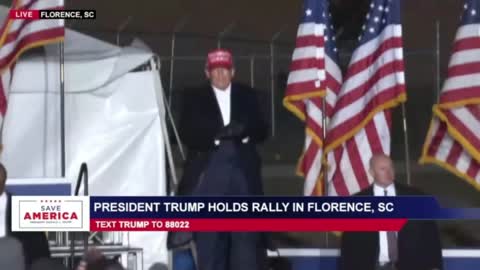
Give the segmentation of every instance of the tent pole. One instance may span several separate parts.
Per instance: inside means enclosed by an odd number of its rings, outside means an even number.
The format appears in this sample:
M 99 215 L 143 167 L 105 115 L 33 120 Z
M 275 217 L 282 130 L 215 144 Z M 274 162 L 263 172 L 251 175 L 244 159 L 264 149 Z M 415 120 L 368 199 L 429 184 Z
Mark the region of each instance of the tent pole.
M 64 54 L 64 43 L 62 40 L 59 44 L 59 48 L 60 78 L 60 129 L 61 151 L 61 175 L 64 179 L 66 175 L 65 156 L 65 77 Z M 73 270 L 74 264 L 75 253 L 74 240 L 74 232 L 68 233 L 68 231 L 65 235 L 65 239 L 61 239 L 65 242 L 64 245 L 68 245 L 70 241 L 70 265 Z
M 60 49 L 60 119 L 60 129 L 61 135 L 60 133 L 61 143 L 61 176 L 64 178 L 66 174 L 65 169 L 66 165 L 65 164 L 65 80 L 64 57 L 64 43 L 63 41 L 59 43 Z

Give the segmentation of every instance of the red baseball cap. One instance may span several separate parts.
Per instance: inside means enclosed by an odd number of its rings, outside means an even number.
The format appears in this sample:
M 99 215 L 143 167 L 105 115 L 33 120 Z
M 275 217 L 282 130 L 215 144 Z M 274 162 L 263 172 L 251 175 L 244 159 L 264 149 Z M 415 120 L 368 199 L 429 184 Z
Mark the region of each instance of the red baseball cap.
M 210 70 L 214 68 L 221 67 L 225 68 L 230 69 L 233 67 L 233 61 L 231 52 L 227 50 L 223 49 L 216 49 L 208 53 L 207 59 L 207 63 L 206 67 L 209 71 Z

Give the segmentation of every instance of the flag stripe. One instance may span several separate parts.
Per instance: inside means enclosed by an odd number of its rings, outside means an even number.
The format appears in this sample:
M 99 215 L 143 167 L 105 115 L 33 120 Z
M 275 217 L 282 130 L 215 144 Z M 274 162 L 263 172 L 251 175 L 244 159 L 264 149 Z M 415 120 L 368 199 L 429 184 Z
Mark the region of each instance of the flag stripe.
M 475 148 L 480 149 L 480 141 L 476 134 L 475 134 L 473 130 L 480 131 L 480 124 L 471 117 L 471 114 L 467 113 L 465 109 L 458 113 L 459 108 L 452 111 L 448 110 L 444 112 L 447 117 L 449 123 L 454 126 L 457 131 L 461 133 L 463 138 L 464 138 Z M 462 119 L 457 118 L 459 115 Z
M 64 7 L 61 5 L 62 1 L 56 0 L 32 0 L 27 3 L 23 4 L 19 1 L 21 6 L 15 9 L 33 10 L 52 9 L 61 9 Z M 31 23 L 29 22 L 44 23 L 48 21 L 55 24 L 63 25 L 63 20 L 10 20 L 10 27 L 7 33 L 17 32 L 22 26 L 26 22 Z
M 470 62 L 472 63 L 468 63 L 454 66 L 449 68 L 448 72 L 449 76 L 457 76 L 468 75 L 474 73 L 480 73 L 480 62 Z
M 375 59 L 375 62 L 372 62 L 371 65 L 377 67 L 372 71 L 376 73 L 371 74 L 372 70 L 366 66 L 365 66 L 363 71 L 359 72 L 355 75 L 348 79 L 347 83 L 344 86 L 343 92 L 340 97 L 347 95 L 359 88 L 365 87 L 364 85 L 368 86 L 368 82 L 365 82 L 365 78 L 371 76 L 382 76 L 389 75 L 395 72 L 403 72 L 403 65 L 401 60 L 396 59 L 386 56 L 393 54 L 391 52 L 383 58 Z M 375 70 L 378 68 L 380 70 Z
M 475 120 L 476 123 L 479 123 L 480 121 L 480 108 L 477 106 L 473 105 L 467 105 L 469 106 L 465 106 L 465 108 L 472 116 Z
M 325 0 L 305 0 L 304 4 L 302 21 L 299 25 L 297 32 L 296 46 L 293 52 L 283 105 L 305 123 L 305 139 L 304 150 L 297 167 L 297 172 L 305 178 L 304 189 L 304 195 L 322 195 L 323 187 L 321 170 L 323 153 L 323 120 L 328 118 L 333 109 L 337 94 L 340 90 L 342 78 L 340 69 L 332 57 L 334 46 L 328 9 L 329 2 Z M 323 103 L 325 97 L 326 111 L 323 111 Z
M 310 101 L 313 103 L 317 109 L 318 110 L 323 111 L 323 99 L 317 98 L 315 98 Z M 325 105 L 326 105 L 326 111 L 327 115 L 331 115 L 333 108 L 332 104 L 331 104 L 327 101 Z M 321 120 L 323 118 L 318 118 L 318 120 Z M 321 111 L 320 113 L 322 113 Z
M 3 58 L 15 49 L 16 43 L 26 36 L 30 34 L 46 30 L 53 28 L 62 28 L 56 20 L 31 20 L 33 21 L 28 21 L 20 23 L 20 28 L 13 32 L 9 32 L 6 37 L 6 41 L 2 47 L 0 49 L 0 58 Z
M 480 49 L 470 49 L 470 50 L 455 52 L 452 56 L 451 60 L 449 64 L 449 67 L 463 64 L 467 63 L 478 62 L 480 61 Z M 444 91 L 448 91 L 446 87 Z
M 480 97 L 480 85 L 478 86 L 463 88 L 454 89 L 453 91 L 451 91 L 445 92 L 441 94 L 440 101 L 440 105 L 447 105 L 450 103 L 466 101 L 468 102 L 469 100 Z
M 456 168 L 463 173 L 466 174 L 470 164 L 472 161 L 472 159 L 470 155 L 463 149 L 462 148 L 460 144 L 458 148 L 462 149 L 458 158 L 456 162 L 451 164 L 455 164 Z
M 373 121 L 372 121 L 366 125 L 365 130 L 366 135 L 368 140 L 368 146 L 372 146 L 372 151 L 370 152 L 379 153 L 384 152 L 381 141 L 380 137 L 376 128 L 375 122 Z M 383 114 L 382 112 L 379 114 Z
M 468 152 L 452 137 L 451 137 L 447 131 L 447 125 L 439 120 L 438 118 L 434 118 L 432 125 L 432 131 L 427 139 L 424 152 L 420 161 L 422 164 L 427 163 L 435 163 L 453 173 L 459 177 L 465 180 L 477 188 L 480 188 L 479 181 L 479 174 L 480 164 L 474 159 L 472 159 Z M 427 141 L 432 138 L 431 142 Z
M 438 121 L 433 121 L 432 126 L 432 132 L 433 136 L 430 143 L 430 147 L 428 149 L 429 156 L 436 156 L 438 151 L 439 151 L 439 146 L 441 143 L 446 134 L 446 129 L 440 129 Z
M 397 88 L 404 88 L 400 85 L 393 86 L 395 87 L 384 91 L 380 94 L 376 96 L 376 99 L 371 99 L 367 104 L 362 107 L 363 103 L 368 101 L 358 100 L 355 102 L 360 104 L 355 104 L 358 110 L 340 110 L 337 114 L 348 116 L 348 114 L 353 115 L 349 118 L 345 117 L 342 117 L 346 119 L 335 126 L 334 126 L 332 130 L 329 130 L 329 136 L 336 138 L 342 138 L 343 134 L 348 134 L 348 132 L 354 129 L 356 123 L 358 123 L 367 118 L 369 112 L 374 111 L 374 109 L 378 107 L 378 104 L 382 104 L 386 103 L 390 100 L 392 100 L 392 95 L 399 92 Z
M 324 69 L 324 64 L 323 62 L 319 62 L 317 59 L 313 58 L 308 58 L 310 59 L 304 59 L 292 61 L 290 68 L 291 71 L 301 71 L 304 69 L 312 69 L 316 71 L 316 69 Z
M 455 38 L 454 45 L 449 63 L 448 75 L 441 93 L 439 104 L 434 105 L 432 123 L 424 144 L 424 150 L 420 162 L 437 164 L 473 185 L 476 188 L 480 190 L 479 180 L 480 154 L 478 147 L 480 147 L 480 112 L 479 108 L 480 102 L 480 20 L 474 11 L 479 8 L 478 1 L 466 0 L 464 12 L 462 16 L 462 25 L 458 28 Z
M 402 27 L 399 25 L 388 25 L 380 35 L 371 40 L 366 43 L 361 45 L 356 49 L 352 55 L 351 61 L 352 65 L 364 59 L 368 59 L 377 51 L 382 48 L 382 43 L 389 39 L 390 43 L 392 39 L 395 40 L 395 38 L 402 38 Z M 349 71 L 347 69 L 347 77 L 351 76 Z
M 374 93 L 371 91 L 365 94 L 362 99 L 357 99 L 353 101 L 349 105 L 345 107 L 341 104 L 336 107 L 334 111 L 338 117 L 332 120 L 331 127 L 333 133 L 338 133 L 337 129 L 341 129 L 345 122 L 349 122 L 352 128 L 359 124 L 360 126 L 362 120 L 377 109 L 382 107 L 382 105 L 387 104 L 392 101 L 395 102 L 402 97 L 402 92 L 406 87 L 402 84 L 395 84 L 395 75 L 390 75 L 380 80 L 382 81 L 370 88 L 371 90 L 376 89 L 381 89 L 378 93 Z M 337 109 L 339 107 L 343 107 L 341 108 Z
M 312 143 L 308 143 L 307 149 L 304 154 L 302 166 L 302 173 L 307 174 L 310 169 L 311 168 L 315 158 L 319 149 L 318 145 Z
M 330 195 L 337 195 L 341 196 L 351 194 L 347 185 L 346 179 L 354 179 L 352 178 L 347 178 L 343 176 L 344 172 L 348 173 L 352 171 L 350 166 L 349 165 L 349 161 L 343 162 L 344 159 L 349 157 L 342 152 L 346 152 L 346 148 L 338 148 L 334 150 L 335 158 L 335 164 L 339 165 L 332 168 L 333 174 L 329 179 L 330 182 L 333 183 L 333 189 L 329 189 Z M 342 171 L 341 166 L 346 163 L 343 170 Z M 350 167 L 350 168 L 345 169 L 345 167 Z
M 462 89 L 472 87 L 476 87 L 480 86 L 479 82 L 475 81 L 476 77 L 478 77 L 479 73 L 471 73 L 471 74 L 452 77 L 447 80 L 445 84 L 445 87 L 447 87 L 451 90 L 448 91 L 454 91 L 457 89 Z
M 320 97 L 324 96 L 325 91 L 320 89 L 320 85 L 316 85 L 316 81 L 310 80 L 311 81 L 298 82 L 294 83 L 290 83 L 287 88 L 288 96 L 285 98 L 290 101 L 290 100 L 303 99 L 313 97 Z M 311 90 L 305 90 L 308 89 L 313 89 L 313 91 Z
M 455 42 L 453 51 L 454 53 L 456 52 L 473 49 L 477 49 L 479 47 L 480 43 L 480 39 L 479 37 L 475 35 L 475 36 L 466 37 L 459 40 Z
M 307 35 L 306 36 L 302 36 L 297 38 L 296 41 L 296 47 L 307 47 L 316 49 L 319 46 L 324 46 L 324 38 L 323 36 Z M 298 60 L 296 59 L 295 58 L 295 54 L 294 56 L 294 60 Z
M 363 166 L 362 161 L 360 157 L 360 153 L 358 152 L 358 148 L 357 144 L 355 140 L 350 140 L 348 141 L 347 142 L 347 150 L 351 165 L 356 178 L 361 189 L 369 185 L 368 179 L 365 168 Z
M 446 160 L 447 163 L 451 164 L 455 164 L 458 162 L 460 155 L 462 152 L 462 147 L 458 144 L 453 144 L 451 148 L 449 150 Z
M 324 137 L 318 134 L 322 134 L 323 130 L 321 126 L 321 123 L 318 123 L 309 116 L 307 119 L 306 124 L 310 132 L 313 132 L 313 136 L 311 135 L 309 135 L 313 137 L 317 140 L 319 140 L 315 142 L 321 146 L 322 146 L 323 143 L 321 138 Z M 323 116 L 319 116 L 320 118 Z
M 478 28 L 478 24 L 467 24 L 465 25 L 461 25 L 458 29 L 455 37 L 455 41 L 454 43 L 458 42 L 460 40 L 472 37 L 475 37 L 479 35 Z
M 325 29 L 323 24 L 319 23 L 312 22 L 308 22 L 306 23 L 301 23 L 299 26 L 297 33 L 297 37 L 300 38 L 306 36 L 318 36 L 322 37 Z
M 325 58 L 325 63 L 327 74 L 327 80 L 324 82 L 328 85 L 326 86 L 335 93 L 335 97 L 340 91 L 342 82 L 342 73 L 339 66 L 338 65 L 334 59 L 333 59 L 327 54 Z
M 295 49 L 293 53 L 292 60 L 295 61 L 301 59 L 309 59 L 313 57 L 313 58 L 320 59 L 324 59 L 324 50 L 315 46 L 306 46 L 308 47 L 303 47 Z M 317 45 L 320 46 L 320 45 L 321 44 Z
M 309 82 L 313 81 L 314 82 L 319 81 L 318 72 L 316 68 L 306 68 L 308 69 L 300 70 L 296 70 L 291 72 L 288 80 L 288 84 L 292 84 Z M 318 88 L 321 86 L 319 85 L 314 88 Z
M 8 108 L 8 96 L 11 80 L 14 70 L 15 62 L 20 55 L 26 50 L 30 48 L 36 47 L 57 41 L 63 39 L 64 33 L 63 20 L 25 20 L 17 19 L 15 20 L 7 18 L 2 25 L 0 36 L 0 109 L 1 117 L 0 121 L 3 121 Z M 15 0 L 12 4 L 12 8 L 17 9 L 39 10 L 44 9 L 63 9 L 63 1 L 57 0 Z
M 472 178 L 477 178 L 477 176 L 480 170 L 480 166 L 479 163 L 472 161 L 471 160 L 469 167 L 467 171 L 467 175 L 471 177 Z
M 369 68 L 381 66 L 387 63 L 393 62 L 396 60 L 401 60 L 402 48 L 401 49 L 402 43 L 401 38 L 395 37 L 396 38 L 391 38 L 383 42 L 379 48 L 370 55 L 366 56 L 358 61 L 353 63 L 347 74 L 347 78 L 346 85 L 351 86 L 355 88 L 358 83 L 362 82 L 362 80 L 366 76 L 361 72 L 367 73 L 370 71 Z M 357 80 L 357 83 L 351 82 L 349 80 Z
M 372 91 L 368 91 L 373 88 L 378 89 L 377 92 L 380 92 L 385 89 L 390 85 L 396 84 L 396 79 L 397 73 L 395 68 L 401 67 L 399 68 L 403 71 L 403 65 L 400 61 L 396 61 L 392 63 L 386 64 L 380 68 L 366 81 L 362 84 L 356 87 L 351 89 L 348 93 L 342 96 L 338 99 L 338 105 L 336 106 L 336 110 L 340 110 L 352 104 L 356 101 L 363 97 L 371 99 L 375 98 L 375 93 Z M 334 111 L 335 114 L 338 111 Z
M 338 169 L 336 165 L 332 165 L 331 171 L 333 172 L 333 175 L 328 178 L 333 185 L 330 185 L 334 188 L 330 188 L 329 191 L 330 195 L 334 195 L 349 194 L 345 179 L 342 174 L 342 170 Z M 329 164 L 340 164 L 342 155 L 343 148 L 338 148 L 334 150 L 334 160 L 329 160 Z
M 17 42 L 16 46 L 13 51 L 10 52 L 10 54 L 0 60 L 0 66 L 7 66 L 17 58 L 19 54 L 24 50 L 33 46 L 38 46 L 46 43 L 41 43 L 37 44 L 37 42 L 43 42 L 47 41 L 51 39 L 56 39 L 63 31 L 63 29 L 47 29 L 41 31 L 35 32 L 23 37 L 19 42 Z
M 351 195 L 370 185 L 372 178 L 368 173 L 369 161 L 373 154 L 381 152 L 386 154 L 390 153 L 390 134 L 391 122 L 390 109 L 406 99 L 404 72 L 402 30 L 400 19 L 400 1 L 372 0 L 366 25 L 360 39 L 360 44 L 353 52 L 347 72 L 346 79 L 342 86 L 332 113 L 333 115 L 329 124 L 325 150 L 329 161 L 334 163 L 329 172 L 329 180 L 332 181 L 330 194 L 343 195 Z

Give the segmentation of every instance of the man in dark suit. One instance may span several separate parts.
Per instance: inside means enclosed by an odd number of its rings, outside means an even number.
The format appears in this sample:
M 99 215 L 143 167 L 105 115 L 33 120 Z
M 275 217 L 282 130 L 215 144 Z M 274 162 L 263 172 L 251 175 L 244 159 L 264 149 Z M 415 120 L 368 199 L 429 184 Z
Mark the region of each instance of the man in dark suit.
M 394 232 L 343 232 L 341 242 L 341 254 L 339 262 L 339 270 L 392 270 L 396 269 L 401 270 L 439 270 L 443 268 L 442 259 L 442 247 L 438 227 L 434 221 L 424 220 L 410 220 L 398 233 Z M 375 154 L 370 161 L 370 172 L 374 179 L 373 185 L 357 194 L 355 196 L 383 196 L 426 195 L 417 189 L 394 182 L 394 170 L 392 161 L 389 156 L 382 154 Z
M 262 143 L 267 138 L 267 127 L 260 111 L 255 92 L 252 88 L 232 82 L 235 71 L 233 65 L 233 60 L 229 51 L 219 49 L 209 53 L 205 72 L 209 82 L 200 87 L 186 90 L 183 97 L 183 103 L 179 128 L 181 141 L 187 146 L 188 152 L 184 175 L 178 191 L 178 195 L 189 195 L 198 184 L 199 176 L 204 170 L 211 155 L 226 141 L 234 142 L 242 156 L 247 173 L 254 173 L 255 177 L 249 177 L 249 186 L 253 194 L 258 195 L 263 193 L 259 174 L 260 168 L 260 159 L 256 149 L 256 144 Z
M 25 270 L 24 257 L 22 245 L 17 239 L 10 237 L 0 237 L 0 269 L 19 270 Z
M 3 164 L 0 163 L 0 224 L 0 236 L 9 236 L 17 239 L 22 245 L 24 254 L 25 264 L 27 268 L 36 260 L 42 258 L 50 258 L 50 253 L 49 246 L 47 238 L 45 234 L 41 232 L 13 232 L 11 229 L 11 195 L 5 191 L 5 187 L 7 176 L 7 171 Z
M 226 50 L 218 49 L 208 53 L 205 73 L 210 82 L 198 88 L 192 89 L 185 92 L 179 130 L 182 141 L 187 147 L 188 153 L 183 176 L 177 191 L 177 195 L 244 195 L 263 195 L 263 191 L 261 175 L 261 161 L 256 146 L 267 138 L 267 126 L 260 111 L 255 92 L 252 88 L 231 82 L 235 72 L 231 53 Z M 254 269 L 261 269 L 261 265 L 265 264 L 265 248 L 261 248 L 264 243 L 262 235 L 258 233 L 221 233 L 213 232 L 211 233 L 194 233 L 193 237 L 196 247 L 198 270 Z

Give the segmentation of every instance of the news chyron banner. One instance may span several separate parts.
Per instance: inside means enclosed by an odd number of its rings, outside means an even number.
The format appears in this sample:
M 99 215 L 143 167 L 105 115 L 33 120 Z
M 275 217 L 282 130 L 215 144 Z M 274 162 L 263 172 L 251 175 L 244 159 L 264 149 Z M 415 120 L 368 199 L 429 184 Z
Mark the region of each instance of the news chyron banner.
M 26 9 L 22 10 L 18 9 L 12 9 L 9 13 L 10 19 L 35 20 L 42 19 L 96 19 L 96 10 L 30 10 Z
M 85 197 L 61 196 L 42 197 L 30 196 L 14 196 L 12 200 L 12 230 L 17 231 L 270 231 L 399 231 L 409 219 L 426 219 L 430 220 L 447 219 L 480 219 L 480 209 L 470 208 L 442 208 L 434 197 L 425 196 L 371 197 L 223 197 L 99 197 L 95 196 Z

